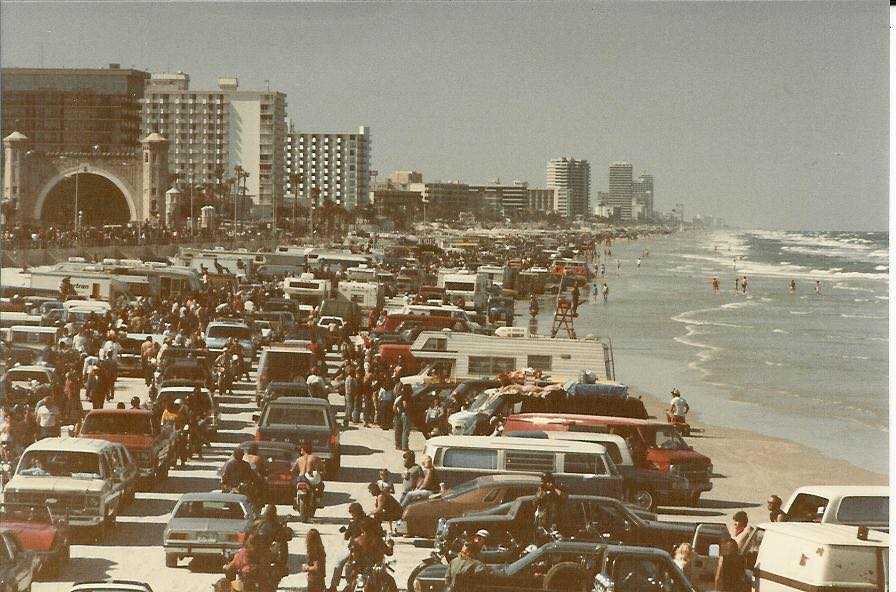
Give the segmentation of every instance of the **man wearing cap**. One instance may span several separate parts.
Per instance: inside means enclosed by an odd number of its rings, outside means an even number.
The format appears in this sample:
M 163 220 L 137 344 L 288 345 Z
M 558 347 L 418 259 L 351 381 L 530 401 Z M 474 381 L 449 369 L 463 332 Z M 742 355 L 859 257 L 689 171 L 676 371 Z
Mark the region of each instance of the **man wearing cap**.
M 680 392 L 677 388 L 673 388 L 671 392 L 672 397 L 669 408 L 666 410 L 667 420 L 671 423 L 685 423 L 686 421 L 685 417 L 689 410 L 689 406 L 686 400 L 681 396 Z
M 478 558 L 482 547 L 472 540 L 465 543 L 456 557 L 448 565 L 445 578 L 447 592 L 464 592 L 468 590 L 475 590 L 493 572 Z

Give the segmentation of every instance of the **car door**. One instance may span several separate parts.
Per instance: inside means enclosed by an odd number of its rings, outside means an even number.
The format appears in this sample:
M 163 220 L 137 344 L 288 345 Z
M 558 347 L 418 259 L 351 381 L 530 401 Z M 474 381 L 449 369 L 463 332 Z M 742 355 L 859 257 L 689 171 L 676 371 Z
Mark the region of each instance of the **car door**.
M 670 565 L 653 556 L 625 555 L 619 555 L 613 562 L 612 578 L 615 592 L 685 592 L 685 588 Z
M 117 514 L 121 502 L 124 484 L 121 478 L 113 453 L 108 448 L 99 454 L 100 464 L 103 477 L 105 483 L 103 496 L 106 504 L 106 516 Z

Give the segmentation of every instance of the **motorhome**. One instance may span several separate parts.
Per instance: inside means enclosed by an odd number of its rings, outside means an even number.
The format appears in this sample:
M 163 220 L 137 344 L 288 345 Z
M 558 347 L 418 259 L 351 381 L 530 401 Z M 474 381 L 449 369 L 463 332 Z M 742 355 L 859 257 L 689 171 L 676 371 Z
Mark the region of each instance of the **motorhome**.
M 337 291 L 342 297 L 351 302 L 357 303 L 360 309 L 365 312 L 382 308 L 384 304 L 384 287 L 381 283 L 373 282 L 343 281 L 338 284 Z
M 501 288 L 513 289 L 512 280 L 513 275 L 512 270 L 509 266 L 486 265 L 482 265 L 477 268 L 477 274 L 486 276 L 492 284 Z
M 331 294 L 331 284 L 329 280 L 315 278 L 313 274 L 309 273 L 304 273 L 297 277 L 284 278 L 282 287 L 285 294 L 289 299 L 298 301 L 299 303 L 317 306 Z
M 129 301 L 134 298 L 126 283 L 119 278 L 110 276 L 107 272 L 99 271 L 87 271 L 77 272 L 48 268 L 36 268 L 31 271 L 31 288 L 42 293 L 58 294 L 63 278 L 69 278 L 73 289 L 78 296 L 111 302 L 123 298 Z
M 220 250 L 205 250 L 184 248 L 180 250 L 174 258 L 175 264 L 184 266 L 200 273 L 207 272 L 211 274 L 227 274 L 242 278 L 250 278 L 254 276 L 255 263 L 255 254 L 245 250 L 230 251 Z
M 285 245 L 277 247 L 273 252 L 259 252 L 254 254 L 253 261 L 258 265 L 265 265 L 286 266 L 303 268 L 307 261 L 306 253 L 309 247 Z
M 15 326 L 31 326 L 36 327 L 42 325 L 42 317 L 39 315 L 33 315 L 23 312 L 3 312 L 0 315 L 0 328 L 6 329 Z
M 108 258 L 99 263 L 89 263 L 73 261 L 57 264 L 53 269 L 73 274 L 85 272 L 94 272 L 107 274 L 124 283 L 133 296 L 157 296 L 164 299 L 186 295 L 201 290 L 199 275 L 188 267 L 171 265 L 161 262 L 144 262 L 132 259 L 114 259 Z
M 455 304 L 467 310 L 474 310 L 478 312 L 484 311 L 487 303 L 490 280 L 484 275 L 477 274 L 469 271 L 451 272 L 444 273 L 440 270 L 438 278 L 438 287 L 443 288 L 450 301 Z
M 306 252 L 306 262 L 314 271 L 319 271 L 327 267 L 332 271 L 346 270 L 350 268 L 362 265 L 372 266 L 374 262 L 372 256 L 364 254 L 358 254 L 347 251 L 331 250 L 315 248 L 309 248 Z
M 603 338 L 570 339 L 528 335 L 503 337 L 443 330 L 421 332 L 411 347 L 411 353 L 417 359 L 437 364 L 443 376 L 465 379 L 492 377 L 499 373 L 529 368 L 540 371 L 544 377 L 559 382 L 577 378 L 584 371 L 593 372 L 599 381 L 615 381 L 615 373 L 611 341 Z M 414 383 L 426 377 L 424 375 L 402 378 L 403 382 Z

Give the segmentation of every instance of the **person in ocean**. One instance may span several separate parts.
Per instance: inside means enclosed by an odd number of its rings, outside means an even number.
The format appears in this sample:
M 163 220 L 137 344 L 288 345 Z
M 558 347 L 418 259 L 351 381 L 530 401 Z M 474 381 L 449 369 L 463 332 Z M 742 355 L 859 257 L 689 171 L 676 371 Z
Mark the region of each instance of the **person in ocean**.
M 743 277 L 740 284 L 743 293 L 746 294 L 747 288 L 747 276 L 743 276 Z
M 600 289 L 597 283 L 595 282 L 592 289 L 593 297 L 594 302 L 597 303 Z
M 789 284 L 789 292 L 791 293 L 795 293 L 796 291 L 796 287 L 795 280 L 792 279 Z
M 603 300 L 605 304 L 607 303 L 608 299 L 609 288 L 607 283 L 603 283 L 603 284 L 602 288 Z
M 816 294 L 820 294 L 821 293 L 820 282 L 819 280 L 816 280 L 815 287 L 815 292 Z
M 719 289 L 720 287 L 719 282 L 717 277 L 713 277 L 712 281 L 712 285 L 713 291 L 717 294 L 719 293 Z

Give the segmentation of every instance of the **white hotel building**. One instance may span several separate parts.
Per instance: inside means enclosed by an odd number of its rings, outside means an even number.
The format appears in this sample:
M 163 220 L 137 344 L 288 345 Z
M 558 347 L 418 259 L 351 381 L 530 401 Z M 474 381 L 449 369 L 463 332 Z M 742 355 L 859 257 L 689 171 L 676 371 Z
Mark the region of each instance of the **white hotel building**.
M 371 135 L 369 127 L 361 126 L 356 133 L 327 133 L 305 132 L 290 133 L 287 160 L 287 181 L 291 173 L 303 174 L 303 184 L 295 191 L 290 182 L 287 192 L 303 201 L 307 200 L 313 187 L 320 189 L 320 201 L 327 199 L 350 210 L 368 203 L 370 182 Z

